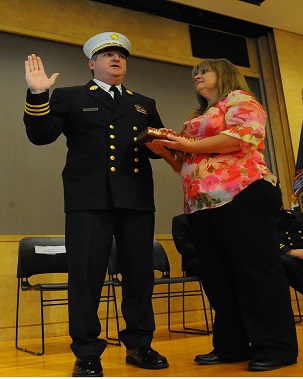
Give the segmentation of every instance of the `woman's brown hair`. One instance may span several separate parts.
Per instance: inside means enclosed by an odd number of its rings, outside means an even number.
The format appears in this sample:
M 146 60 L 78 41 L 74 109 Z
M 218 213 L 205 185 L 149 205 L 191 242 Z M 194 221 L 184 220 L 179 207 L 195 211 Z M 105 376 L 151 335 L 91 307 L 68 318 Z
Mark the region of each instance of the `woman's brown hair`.
M 226 97 L 228 93 L 234 90 L 242 90 L 251 93 L 248 85 L 244 77 L 237 67 L 225 58 L 218 59 L 206 59 L 202 61 L 193 68 L 192 73 L 193 79 L 197 74 L 201 73 L 205 70 L 209 71 L 213 71 L 217 74 L 218 82 L 218 93 L 216 97 L 212 99 L 208 102 L 205 98 L 198 94 L 197 94 L 200 107 L 194 111 L 190 118 L 198 117 L 200 115 L 204 113 L 211 107 L 215 105 L 220 101 Z

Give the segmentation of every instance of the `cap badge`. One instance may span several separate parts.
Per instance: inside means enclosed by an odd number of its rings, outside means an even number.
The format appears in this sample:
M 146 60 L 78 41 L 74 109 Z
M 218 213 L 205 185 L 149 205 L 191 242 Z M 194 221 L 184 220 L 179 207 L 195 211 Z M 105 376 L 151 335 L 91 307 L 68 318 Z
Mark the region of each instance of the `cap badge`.
M 93 91 L 98 89 L 98 86 L 96 85 L 94 85 L 90 87 L 90 90 Z
M 110 38 L 111 36 L 111 39 L 115 40 L 119 40 L 119 35 L 115 33 L 113 34 L 111 34 Z
M 133 92 L 127 89 L 126 91 L 129 95 L 133 95 Z

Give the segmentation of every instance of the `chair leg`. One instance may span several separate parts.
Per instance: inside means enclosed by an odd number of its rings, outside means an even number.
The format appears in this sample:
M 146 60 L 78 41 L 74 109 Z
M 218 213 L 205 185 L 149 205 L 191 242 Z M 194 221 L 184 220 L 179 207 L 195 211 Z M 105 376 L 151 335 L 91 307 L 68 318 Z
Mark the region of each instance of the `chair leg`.
M 297 307 L 298 311 L 298 315 L 294 315 L 295 318 L 298 317 L 298 320 L 295 320 L 295 323 L 300 323 L 302 320 L 302 316 L 300 308 L 300 305 L 297 292 L 298 291 L 294 290 L 295 294 Z
M 210 307 L 211 323 L 212 327 L 210 330 L 209 326 L 209 322 L 207 314 L 207 310 L 204 296 L 203 292 L 203 288 L 201 282 L 199 282 L 200 291 L 202 304 L 203 308 L 204 317 L 206 325 L 206 330 L 202 330 L 197 328 L 192 328 L 186 327 L 185 322 L 185 305 L 183 309 L 184 318 L 184 322 L 183 326 L 185 330 L 190 330 L 198 332 L 200 334 L 207 334 L 207 335 L 211 333 L 213 329 L 212 311 Z M 185 295 L 182 297 L 185 298 Z
M 184 282 L 183 295 L 182 293 L 184 301 L 183 302 L 183 317 L 184 321 L 183 326 L 185 330 L 190 331 L 190 330 L 198 334 L 210 334 L 212 331 L 212 327 L 210 330 L 209 326 L 209 322 L 207 314 L 207 310 L 204 296 L 203 292 L 203 288 L 201 282 L 199 282 L 199 285 L 201 298 L 203 309 L 204 317 L 206 325 L 206 330 L 202 330 L 197 328 L 194 328 L 186 327 L 185 316 L 185 284 Z M 212 312 L 210 307 L 211 321 L 213 327 L 212 315 Z
M 22 350 L 18 345 L 18 340 L 19 334 L 18 336 L 19 328 L 19 309 L 20 293 L 20 289 L 21 283 L 19 278 L 18 281 L 17 295 L 16 310 L 16 321 L 15 338 L 15 345 L 16 349 L 21 350 Z
M 211 332 L 213 332 L 214 323 L 214 319 L 213 310 L 212 306 L 210 304 L 210 311 L 211 323 L 212 327 Z
M 200 294 L 201 298 L 206 326 L 206 330 L 201 329 L 197 328 L 191 328 L 186 326 L 185 305 L 185 298 L 186 294 L 185 287 L 185 283 L 182 283 L 182 322 L 183 330 L 173 330 L 171 327 L 171 303 L 170 305 L 171 297 L 170 284 L 168 284 L 168 328 L 170 332 L 182 333 L 195 334 L 201 334 L 208 335 L 212 332 L 213 328 L 213 321 L 212 310 L 210 307 L 211 324 L 212 326 L 211 330 L 209 327 L 209 323 L 205 301 L 203 292 L 203 288 L 201 282 L 199 282 L 200 291 L 199 296 Z M 197 295 L 193 295 L 191 296 L 195 296 Z
M 45 343 L 44 326 L 44 304 L 43 291 L 44 290 L 40 289 L 40 298 L 41 322 L 41 344 L 42 350 L 41 348 L 41 353 L 36 354 L 38 355 L 43 355 L 45 351 Z
M 117 303 L 116 298 L 116 294 L 114 284 L 110 286 L 108 286 L 107 301 L 106 323 L 106 340 L 107 338 L 109 344 L 120 346 L 121 346 L 121 342 L 119 338 L 119 320 Z M 112 302 L 114 303 L 114 307 L 116 326 L 118 338 L 114 338 L 109 336 L 109 306 L 111 295 L 113 299 Z M 111 289 L 112 289 L 113 293 L 113 295 L 109 294 Z M 111 341 L 118 341 L 116 342 L 109 342 Z
M 21 279 L 18 279 L 17 301 L 16 310 L 16 328 L 15 345 L 16 349 L 25 352 L 35 355 L 39 356 L 44 354 L 45 350 L 44 339 L 44 322 L 43 301 L 43 292 L 44 291 L 40 290 L 40 306 L 41 326 L 41 350 L 40 352 L 36 352 L 28 349 L 27 348 L 23 348 L 18 345 L 19 331 L 19 313 L 20 301 L 20 297 Z

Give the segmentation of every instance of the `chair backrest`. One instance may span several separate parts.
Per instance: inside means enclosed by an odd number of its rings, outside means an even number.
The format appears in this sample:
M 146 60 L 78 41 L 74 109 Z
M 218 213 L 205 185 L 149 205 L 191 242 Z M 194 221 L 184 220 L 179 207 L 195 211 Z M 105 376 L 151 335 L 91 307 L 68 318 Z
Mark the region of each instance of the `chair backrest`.
M 17 278 L 28 278 L 33 275 L 47 273 L 68 273 L 67 253 L 49 254 L 39 254 L 35 252 L 35 246 L 65 246 L 65 238 L 59 237 L 27 237 L 20 240 L 19 245 L 18 259 Z
M 164 248 L 163 247 L 160 243 L 159 241 L 155 240 L 153 242 L 153 260 L 154 270 L 160 271 L 164 277 L 169 277 L 170 275 L 170 266 L 168 258 Z

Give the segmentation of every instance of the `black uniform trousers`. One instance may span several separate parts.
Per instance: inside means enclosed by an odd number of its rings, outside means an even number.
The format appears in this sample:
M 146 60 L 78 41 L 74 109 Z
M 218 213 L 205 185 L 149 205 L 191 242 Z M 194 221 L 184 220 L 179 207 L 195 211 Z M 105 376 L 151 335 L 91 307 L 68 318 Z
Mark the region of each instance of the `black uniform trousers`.
M 203 285 L 211 304 L 215 311 L 215 319 L 213 333 L 213 341 L 214 351 L 222 360 L 233 361 L 240 359 L 248 359 L 276 361 L 286 364 L 296 363 L 298 351 L 296 333 L 287 278 L 278 252 L 279 248 L 277 225 L 281 200 L 281 194 L 279 189 L 263 179 L 251 184 L 230 202 L 218 208 L 198 211 L 188 215 L 188 220 L 192 239 L 195 244 L 201 267 Z
M 101 355 L 106 347 L 106 340 L 98 338 L 101 331 L 101 327 L 97 313 L 100 302 L 100 296 L 107 269 L 108 259 L 111 251 L 112 237 L 115 236 L 117 246 L 118 260 L 122 275 L 122 311 L 127 327 L 118 334 L 127 349 L 143 346 L 150 346 L 155 328 L 151 298 L 153 289 L 154 277 L 152 254 L 154 231 L 154 212 L 138 211 L 123 209 L 114 209 L 112 210 L 99 210 L 67 212 L 66 217 L 66 247 L 68 256 L 69 272 L 68 284 L 69 292 L 69 327 L 72 340 L 71 348 L 77 358 L 87 355 Z

